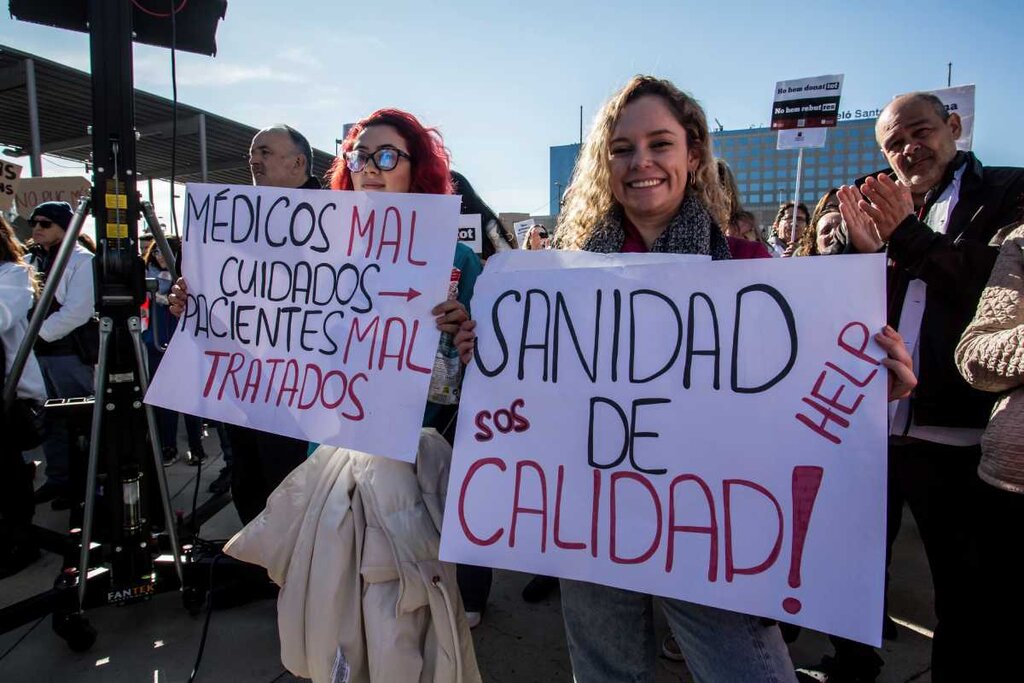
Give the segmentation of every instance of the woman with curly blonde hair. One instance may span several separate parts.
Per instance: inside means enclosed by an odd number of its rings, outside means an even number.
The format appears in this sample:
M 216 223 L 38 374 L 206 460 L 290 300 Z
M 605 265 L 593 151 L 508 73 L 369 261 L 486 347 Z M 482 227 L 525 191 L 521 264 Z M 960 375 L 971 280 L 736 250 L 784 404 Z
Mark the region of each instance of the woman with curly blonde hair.
M 698 102 L 668 81 L 637 75 L 608 101 L 597 116 L 581 154 L 568 193 L 556 237 L 556 247 L 604 252 L 643 251 L 708 254 L 715 258 L 730 258 L 720 227 L 728 222 L 729 202 L 719 182 L 705 115 Z
M 729 204 L 719 180 L 705 115 L 698 102 L 668 81 L 637 75 L 609 100 L 597 116 L 571 184 L 555 243 L 564 248 L 601 252 L 659 252 L 704 254 L 720 260 L 731 257 L 720 227 L 729 220 Z M 569 651 L 576 681 L 654 680 L 656 647 L 652 620 L 653 598 L 649 595 L 581 581 L 561 579 L 561 599 Z M 755 617 L 672 599 L 660 600 L 675 638 L 696 681 L 795 681 L 795 674 L 778 628 Z M 471 335 L 472 324 L 464 326 L 462 341 Z

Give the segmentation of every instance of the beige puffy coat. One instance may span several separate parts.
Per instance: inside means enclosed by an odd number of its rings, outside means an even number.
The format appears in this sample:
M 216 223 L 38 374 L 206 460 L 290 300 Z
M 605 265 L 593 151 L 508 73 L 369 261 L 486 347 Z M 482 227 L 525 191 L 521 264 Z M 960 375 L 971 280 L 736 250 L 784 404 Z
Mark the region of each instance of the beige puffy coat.
M 481 681 L 456 582 L 454 567 L 437 560 L 451 449 L 435 429 L 423 429 L 416 465 L 322 445 L 271 494 L 265 510 L 230 540 L 224 552 L 238 559 L 263 566 L 281 589 L 278 600 L 278 621 L 282 663 L 295 675 L 312 678 L 315 683 L 411 682 L 474 683 Z
M 983 293 L 974 319 L 967 328 L 956 350 L 956 361 L 961 374 L 974 387 L 983 390 L 1002 393 L 993 409 L 988 426 L 982 438 L 982 457 L 978 471 L 980 477 L 988 483 L 1008 491 L 1024 494 L 1024 225 L 1020 225 L 1006 236 L 989 280 Z

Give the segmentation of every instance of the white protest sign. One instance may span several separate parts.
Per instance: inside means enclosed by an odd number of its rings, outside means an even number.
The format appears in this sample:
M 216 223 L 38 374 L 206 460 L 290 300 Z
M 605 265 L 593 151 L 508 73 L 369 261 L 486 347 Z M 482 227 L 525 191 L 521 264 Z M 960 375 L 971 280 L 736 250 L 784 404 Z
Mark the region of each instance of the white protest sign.
M 22 169 L 20 165 L 0 159 L 0 211 L 8 211 L 12 208 Z
M 777 260 L 659 263 L 650 266 L 572 268 L 518 271 L 507 266 L 530 255 L 507 252 L 477 280 L 473 302 L 478 344 L 464 383 L 441 545 L 440 559 L 583 580 L 775 618 L 871 643 L 880 642 L 885 561 L 886 499 L 886 371 L 876 360 L 885 354 L 871 338 L 885 323 L 884 255 Z
M 957 150 L 968 151 L 972 149 L 975 112 L 975 84 L 930 91 L 942 101 L 948 113 L 955 113 L 959 115 L 962 128 L 960 137 L 956 140 Z
M 40 177 L 24 178 L 20 180 L 15 195 L 16 208 L 18 215 L 27 220 L 30 216 L 33 209 L 40 203 L 51 201 L 61 201 L 68 202 L 73 209 L 77 209 L 80 199 L 91 191 L 91 182 L 83 177 L 73 177 Z
M 843 74 L 835 74 L 776 82 L 771 121 L 771 129 L 808 128 L 834 127 L 837 123 L 837 116 L 843 80 Z
M 517 244 L 521 247 L 525 243 L 526 237 L 531 227 L 537 223 L 531 219 L 526 220 L 520 221 L 513 223 Z
M 827 128 L 797 128 L 795 129 L 783 129 L 778 131 L 777 138 L 777 150 L 783 150 L 807 148 L 820 148 L 825 147 L 827 138 Z
M 183 274 L 189 286 L 188 305 L 145 399 L 154 405 L 284 435 L 414 461 L 430 378 L 440 336 L 429 310 L 447 298 L 460 205 L 459 196 L 347 192 L 191 184 L 187 188 L 183 241 Z
M 458 233 L 458 241 L 462 242 L 472 249 L 478 255 L 482 253 L 481 214 L 463 214 L 459 216 Z

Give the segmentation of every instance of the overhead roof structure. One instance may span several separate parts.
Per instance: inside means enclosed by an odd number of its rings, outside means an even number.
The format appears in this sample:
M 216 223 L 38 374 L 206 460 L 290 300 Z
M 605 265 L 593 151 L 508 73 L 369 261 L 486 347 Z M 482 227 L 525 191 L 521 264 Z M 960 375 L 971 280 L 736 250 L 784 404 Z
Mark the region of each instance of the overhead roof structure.
M 16 156 L 27 155 L 33 159 L 33 175 L 39 175 L 39 158 L 44 154 L 84 163 L 90 163 L 92 141 L 89 132 L 92 105 L 91 74 L 0 44 L 0 145 L 14 151 Z M 175 182 L 206 182 L 222 184 L 251 184 L 251 177 L 245 157 L 257 128 L 178 102 L 174 178 Z M 140 137 L 137 143 L 137 177 L 170 181 L 173 123 L 173 102 L 135 88 L 135 124 Z M 313 174 L 322 179 L 334 155 L 314 148 Z

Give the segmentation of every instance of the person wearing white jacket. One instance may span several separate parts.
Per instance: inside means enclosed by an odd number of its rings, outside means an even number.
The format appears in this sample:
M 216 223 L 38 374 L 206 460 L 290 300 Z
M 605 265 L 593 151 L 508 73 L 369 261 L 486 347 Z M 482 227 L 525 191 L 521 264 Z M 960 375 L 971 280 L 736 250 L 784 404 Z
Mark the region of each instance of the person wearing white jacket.
M 34 508 L 32 497 L 32 472 L 23 459 L 22 452 L 24 432 L 28 427 L 4 407 L 0 416 L 0 465 L 0 578 L 14 574 L 32 563 L 39 554 L 30 532 Z M 24 251 L 7 222 L 0 216 L 0 358 L 0 384 L 6 383 L 28 326 L 28 313 L 33 303 L 34 291 L 32 271 L 23 258 Z M 42 375 L 34 355 L 30 352 L 27 362 L 17 384 L 16 399 L 37 404 L 46 399 Z
M 71 398 L 93 395 L 95 355 L 98 345 L 98 329 L 93 321 L 94 311 L 93 254 L 79 243 L 75 245 L 56 289 L 55 296 L 41 327 L 35 347 L 49 398 Z M 53 509 L 66 509 L 69 505 L 70 470 L 67 426 L 63 418 L 46 415 L 47 435 L 43 447 L 46 458 L 46 482 L 35 494 L 36 503 L 54 500 Z M 32 263 L 44 283 L 52 268 L 58 251 L 73 216 L 71 206 L 65 202 L 45 202 L 34 209 L 29 220 L 33 230 Z
M 480 683 L 481 679 L 456 580 L 455 566 L 438 560 L 441 527 L 452 449 L 436 430 L 422 429 L 415 465 L 323 444 L 272 493 L 264 510 L 228 542 L 223 552 L 237 559 L 265 567 L 273 581 L 282 587 L 278 597 L 278 619 L 282 662 L 289 671 L 318 683 Z

